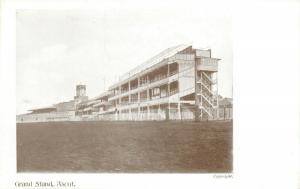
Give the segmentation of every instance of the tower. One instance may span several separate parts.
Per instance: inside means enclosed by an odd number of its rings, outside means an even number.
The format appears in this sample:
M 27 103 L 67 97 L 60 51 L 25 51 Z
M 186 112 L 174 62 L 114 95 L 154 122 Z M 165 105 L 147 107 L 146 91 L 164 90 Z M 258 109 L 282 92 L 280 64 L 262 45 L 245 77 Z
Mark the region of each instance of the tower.
M 78 100 L 82 101 L 87 100 L 88 97 L 86 95 L 86 85 L 76 85 L 76 96 L 74 96 L 74 100 Z

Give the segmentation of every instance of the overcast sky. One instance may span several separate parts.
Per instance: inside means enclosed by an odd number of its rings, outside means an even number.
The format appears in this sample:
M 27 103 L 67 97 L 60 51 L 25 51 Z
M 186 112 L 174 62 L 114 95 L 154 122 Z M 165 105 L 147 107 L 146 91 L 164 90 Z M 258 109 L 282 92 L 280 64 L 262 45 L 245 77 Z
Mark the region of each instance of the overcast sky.
M 194 48 L 211 48 L 213 57 L 222 59 L 219 64 L 219 94 L 228 97 L 232 97 L 232 66 L 233 60 L 231 32 L 231 17 L 222 15 L 208 16 L 199 13 L 197 9 L 167 9 L 163 8 L 154 10 L 140 9 L 134 9 L 118 7 L 114 9 L 104 9 L 96 11 L 62 10 L 21 10 L 17 12 L 16 22 L 17 68 L 16 72 L 17 114 L 25 113 L 27 109 L 52 105 L 57 102 L 71 100 L 75 94 L 75 84 L 87 84 L 87 96 L 93 97 L 103 92 L 105 88 L 117 81 L 117 77 L 137 66 L 166 48 L 180 44 L 191 43 Z

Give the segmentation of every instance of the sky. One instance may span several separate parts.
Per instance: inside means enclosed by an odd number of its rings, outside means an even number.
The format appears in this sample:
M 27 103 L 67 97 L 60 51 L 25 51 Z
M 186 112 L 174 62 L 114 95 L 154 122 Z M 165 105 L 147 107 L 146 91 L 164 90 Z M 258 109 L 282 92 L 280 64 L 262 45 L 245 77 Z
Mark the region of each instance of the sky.
M 119 77 L 131 69 L 141 64 L 165 49 L 180 44 L 192 44 L 194 48 L 211 48 L 213 57 L 220 58 L 218 75 L 219 79 L 219 94 L 226 97 L 232 97 L 232 71 L 233 59 L 231 31 L 231 19 L 230 15 L 215 14 L 205 15 L 195 8 L 181 8 L 167 9 L 163 8 L 147 9 L 124 8 L 120 6 L 116 8 L 104 8 L 97 10 L 18 10 L 16 17 L 16 70 L 17 114 L 26 113 L 28 109 L 49 106 L 56 103 L 73 99 L 76 84 L 85 84 L 87 88 L 87 95 L 91 98 L 101 93 L 117 81 Z

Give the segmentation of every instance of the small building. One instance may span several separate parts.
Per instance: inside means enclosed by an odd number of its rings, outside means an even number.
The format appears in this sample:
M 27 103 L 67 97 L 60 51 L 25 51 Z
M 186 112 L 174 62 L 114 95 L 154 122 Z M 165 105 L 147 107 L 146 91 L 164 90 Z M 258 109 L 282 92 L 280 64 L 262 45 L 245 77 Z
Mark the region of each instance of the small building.
M 233 103 L 232 98 L 226 98 L 228 97 L 222 98 L 224 97 L 219 96 L 219 119 L 229 120 L 233 119 Z
M 77 85 L 76 88 L 76 95 L 73 100 L 58 103 L 48 107 L 37 108 L 28 110 L 32 112 L 25 114 L 17 115 L 17 122 L 41 122 L 60 121 L 71 121 L 76 120 L 75 113 L 76 108 L 77 104 L 81 103 L 88 100 L 88 98 L 85 93 L 85 85 Z

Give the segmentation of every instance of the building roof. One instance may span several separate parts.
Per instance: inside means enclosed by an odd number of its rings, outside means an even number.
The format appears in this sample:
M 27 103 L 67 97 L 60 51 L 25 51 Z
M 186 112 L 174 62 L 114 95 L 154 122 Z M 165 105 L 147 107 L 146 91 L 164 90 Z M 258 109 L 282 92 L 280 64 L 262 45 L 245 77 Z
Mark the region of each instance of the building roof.
M 125 80 L 138 73 L 143 71 L 160 62 L 165 59 L 169 58 L 173 56 L 179 52 L 191 46 L 190 44 L 182 44 L 172 47 L 168 48 L 158 54 L 145 62 L 142 64 L 134 68 L 120 77 L 120 81 L 121 81 Z M 116 84 L 109 88 L 113 88 Z
M 34 114 L 43 113 L 47 113 L 52 112 L 57 110 L 56 107 L 52 106 L 48 106 L 50 107 L 45 107 L 37 108 L 29 110 L 27 111 L 32 111 L 28 114 Z
M 52 106 L 47 106 L 49 107 L 44 107 L 27 110 L 30 111 L 35 111 L 48 110 L 56 110 L 56 107 Z
M 92 98 L 91 100 L 96 100 L 104 97 L 109 95 L 110 91 L 106 91 L 102 93 L 97 96 Z
M 91 100 L 85 104 L 87 105 L 87 106 L 95 104 L 101 102 L 101 100 Z

